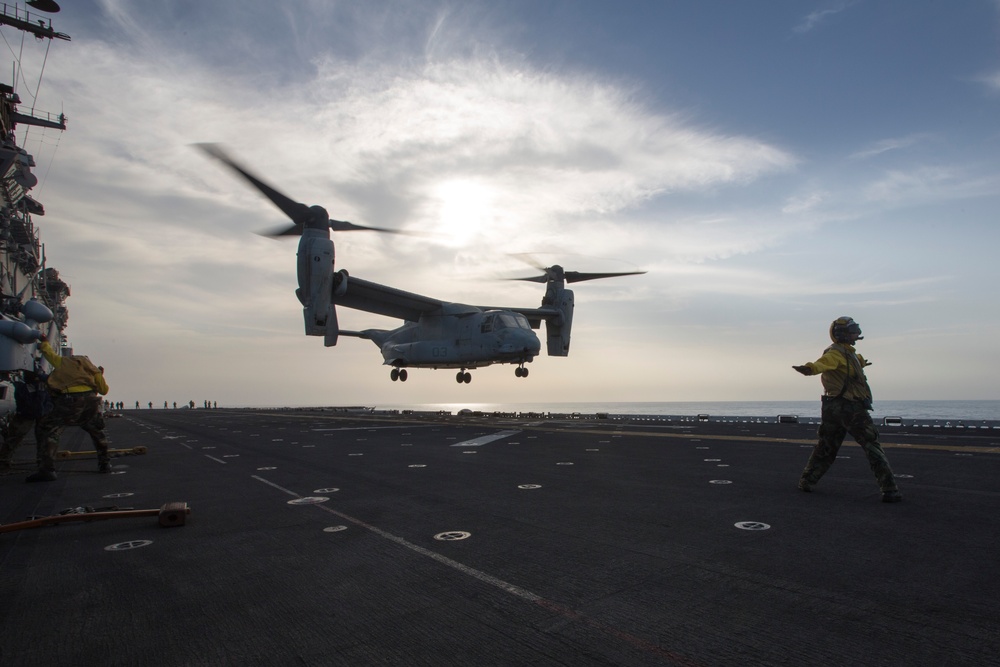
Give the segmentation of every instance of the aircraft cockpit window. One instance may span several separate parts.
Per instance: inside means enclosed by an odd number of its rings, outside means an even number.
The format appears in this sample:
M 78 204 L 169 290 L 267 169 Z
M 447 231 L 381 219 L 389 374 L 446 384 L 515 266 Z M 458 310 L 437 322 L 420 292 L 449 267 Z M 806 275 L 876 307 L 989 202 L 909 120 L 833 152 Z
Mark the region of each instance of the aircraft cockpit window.
M 489 333 L 493 331 L 494 327 L 494 322 L 495 318 L 492 314 L 491 316 L 484 317 L 481 324 L 481 333 Z
M 509 313 L 505 312 L 498 315 L 499 322 L 497 328 L 514 328 L 531 329 L 526 319 L 524 316 L 517 313 Z

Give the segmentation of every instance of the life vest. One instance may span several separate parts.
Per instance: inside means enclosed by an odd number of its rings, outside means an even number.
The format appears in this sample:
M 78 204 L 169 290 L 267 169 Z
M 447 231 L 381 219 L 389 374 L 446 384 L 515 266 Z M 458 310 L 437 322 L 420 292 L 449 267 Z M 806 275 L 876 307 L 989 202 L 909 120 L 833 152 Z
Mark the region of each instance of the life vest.
M 52 392 L 65 393 L 72 389 L 72 393 L 89 390 L 100 391 L 101 388 L 95 378 L 102 372 L 85 356 L 68 356 L 62 357 L 59 364 L 48 377 L 47 383 Z
M 850 347 L 838 343 L 830 346 L 824 352 L 836 351 L 844 356 L 847 365 L 828 371 L 824 371 L 821 375 L 821 381 L 826 395 L 842 397 L 852 400 L 872 401 L 872 393 L 858 356 Z

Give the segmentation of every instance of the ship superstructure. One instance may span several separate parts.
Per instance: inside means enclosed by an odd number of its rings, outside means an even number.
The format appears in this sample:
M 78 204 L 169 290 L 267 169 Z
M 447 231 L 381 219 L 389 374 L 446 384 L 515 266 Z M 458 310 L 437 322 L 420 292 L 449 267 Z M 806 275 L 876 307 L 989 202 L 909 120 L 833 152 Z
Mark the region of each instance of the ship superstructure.
M 29 193 L 39 182 L 33 170 L 36 166 L 33 156 L 18 144 L 15 131 L 20 126 L 66 130 L 66 117 L 33 110 L 24 111 L 16 88 L 20 63 L 16 63 L 11 84 L 0 83 L 0 414 L 13 406 L 10 385 L 23 371 L 39 370 L 40 362 L 36 350 L 38 340 L 44 334 L 55 348 L 66 347 L 64 332 L 68 321 L 66 302 L 71 290 L 57 270 L 46 265 L 44 250 L 34 218 L 45 214 L 44 206 Z M 0 26 L 10 26 L 37 40 L 70 40 L 69 36 L 54 30 L 51 21 L 38 12 L 4 2 L 0 8 Z M 58 5 L 50 0 L 30 0 L 27 5 L 46 12 L 58 11 Z

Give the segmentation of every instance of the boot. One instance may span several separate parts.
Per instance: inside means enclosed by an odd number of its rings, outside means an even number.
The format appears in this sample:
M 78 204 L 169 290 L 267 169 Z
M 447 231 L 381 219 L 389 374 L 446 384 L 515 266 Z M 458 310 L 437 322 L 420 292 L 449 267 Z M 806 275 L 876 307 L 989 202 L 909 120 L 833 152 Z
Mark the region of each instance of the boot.
M 41 469 L 26 478 L 25 482 L 48 482 L 57 480 L 57 476 L 54 470 L 45 469 Z
M 98 469 L 100 473 L 109 473 L 113 470 L 109 459 L 105 458 L 101 458 L 99 461 L 99 467 Z
M 902 501 L 902 494 L 897 490 L 890 490 L 882 493 L 882 502 L 889 503 L 893 503 Z

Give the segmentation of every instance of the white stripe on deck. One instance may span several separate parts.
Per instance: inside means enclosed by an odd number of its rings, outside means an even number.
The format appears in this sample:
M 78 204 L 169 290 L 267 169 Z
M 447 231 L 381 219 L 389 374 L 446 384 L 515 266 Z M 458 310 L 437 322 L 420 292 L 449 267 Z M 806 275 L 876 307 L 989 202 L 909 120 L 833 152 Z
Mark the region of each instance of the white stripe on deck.
M 450 445 L 452 447 L 478 447 L 500 439 L 506 438 L 522 432 L 518 430 L 508 430 L 462 442 Z

